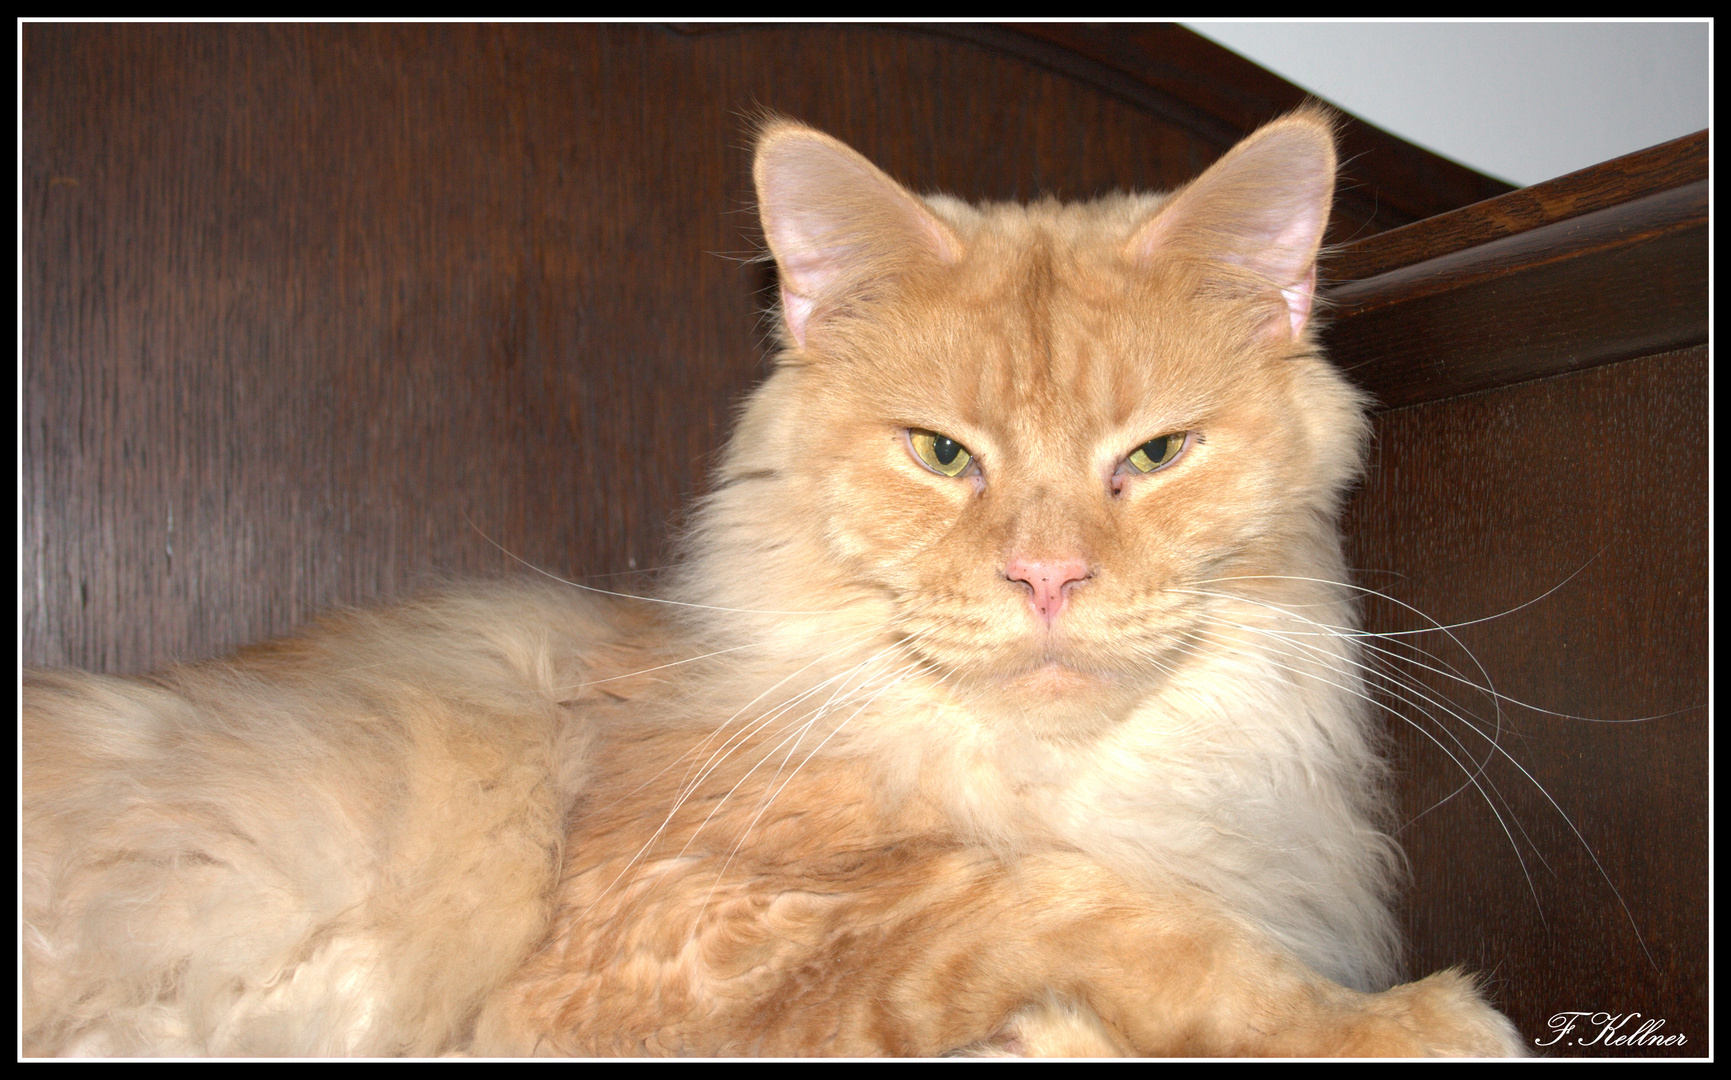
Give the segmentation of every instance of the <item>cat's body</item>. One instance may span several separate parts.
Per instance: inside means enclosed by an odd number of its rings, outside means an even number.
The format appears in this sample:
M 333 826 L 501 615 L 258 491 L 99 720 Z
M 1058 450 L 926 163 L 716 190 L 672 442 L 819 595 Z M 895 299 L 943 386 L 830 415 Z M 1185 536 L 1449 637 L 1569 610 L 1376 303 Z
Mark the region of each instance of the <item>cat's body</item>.
M 1361 397 L 1314 352 L 1308 315 L 1335 164 L 1326 119 L 1306 113 L 1265 128 L 1178 196 L 992 208 L 910 196 L 842 145 L 794 124 L 765 128 L 756 173 L 767 238 L 780 266 L 787 352 L 748 405 L 661 602 L 593 598 L 563 584 L 478 586 L 384 612 L 347 615 L 294 639 L 149 680 L 33 675 L 26 684 L 25 1033 L 29 1053 L 1508 1053 L 1520 1048 L 1513 1029 L 1452 973 L 1375 995 L 1395 977 L 1397 943 L 1387 908 L 1397 854 L 1381 831 L 1382 775 L 1355 660 L 1354 622 L 1334 518 L 1363 458 Z

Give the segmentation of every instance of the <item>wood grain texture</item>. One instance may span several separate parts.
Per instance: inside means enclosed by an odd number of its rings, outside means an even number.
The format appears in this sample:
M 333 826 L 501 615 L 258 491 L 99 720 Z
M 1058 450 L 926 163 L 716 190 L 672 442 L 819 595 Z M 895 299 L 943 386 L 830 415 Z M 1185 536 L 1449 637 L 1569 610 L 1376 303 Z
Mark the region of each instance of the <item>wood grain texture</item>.
M 1407 919 L 1415 972 L 1460 963 L 1491 976 L 1494 997 L 1529 1037 L 1546 1038 L 1548 1019 L 1562 1010 L 1637 1012 L 1688 1038 L 1686 1045 L 1650 1050 L 1560 1043 L 1540 1049 L 1554 1055 L 1707 1054 L 1707 919 L 1706 348 L 1699 347 L 1377 416 L 1373 468 L 1350 513 L 1351 561 L 1362 582 L 1393 598 L 1368 604 L 1367 623 L 1374 631 L 1407 632 L 1428 625 L 1412 609 L 1456 630 L 1409 638 L 1473 682 L 1493 684 L 1501 702 L 1408 663 L 1403 670 L 1461 716 L 1430 721 L 1412 700 L 1394 705 L 1404 719 L 1391 719 L 1403 777 L 1404 844 L 1414 871 Z M 1496 736 L 1500 751 L 1464 728 L 1467 720 Z

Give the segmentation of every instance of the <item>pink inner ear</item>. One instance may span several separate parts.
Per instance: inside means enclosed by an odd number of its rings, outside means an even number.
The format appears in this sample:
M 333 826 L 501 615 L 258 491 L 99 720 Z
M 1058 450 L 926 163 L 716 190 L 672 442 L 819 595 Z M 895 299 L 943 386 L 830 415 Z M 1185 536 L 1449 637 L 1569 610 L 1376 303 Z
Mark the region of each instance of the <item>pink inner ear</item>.
M 1296 338 L 1300 335 L 1309 318 L 1312 308 L 1316 283 L 1316 271 L 1313 264 L 1303 282 L 1282 289 L 1281 294 L 1287 305 L 1292 336 Z
M 1147 263 L 1163 251 L 1177 250 L 1197 259 L 1244 268 L 1269 291 L 1278 291 L 1288 316 L 1284 322 L 1271 317 L 1265 329 L 1269 335 L 1298 337 L 1308 325 L 1314 306 L 1316 284 L 1315 257 L 1329 218 L 1335 163 L 1328 124 L 1301 117 L 1272 124 L 1229 152 L 1187 187 L 1176 193 L 1132 236 L 1127 250 L 1134 259 Z
M 814 301 L 809 297 L 791 292 L 784 283 L 780 289 L 782 313 L 789 331 L 798 346 L 804 348 L 806 326 L 814 306 Z
M 768 131 L 760 143 L 754 173 L 764 234 L 780 269 L 782 313 L 788 332 L 799 348 L 807 344 L 811 322 L 819 305 L 868 281 L 899 274 L 910 262 L 955 260 L 961 247 L 947 227 L 923 203 L 850 148 L 821 133 L 784 124 Z

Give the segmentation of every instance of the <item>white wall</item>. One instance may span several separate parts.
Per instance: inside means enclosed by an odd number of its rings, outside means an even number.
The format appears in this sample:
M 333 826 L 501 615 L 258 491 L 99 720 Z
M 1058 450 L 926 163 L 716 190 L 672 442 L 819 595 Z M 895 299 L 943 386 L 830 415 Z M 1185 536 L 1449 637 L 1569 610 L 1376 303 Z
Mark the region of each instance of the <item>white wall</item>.
M 1707 22 L 1621 22 L 1293 22 L 1191 22 L 1184 24 L 1363 119 L 1475 169 L 1520 185 L 1536 183 L 1709 126 L 1711 25 Z

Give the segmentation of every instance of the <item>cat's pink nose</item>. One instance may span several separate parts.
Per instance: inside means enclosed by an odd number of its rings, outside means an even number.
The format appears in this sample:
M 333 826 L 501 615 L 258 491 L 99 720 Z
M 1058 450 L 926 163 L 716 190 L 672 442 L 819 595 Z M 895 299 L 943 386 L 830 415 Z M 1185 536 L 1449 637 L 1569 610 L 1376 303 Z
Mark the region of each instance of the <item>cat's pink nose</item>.
M 1030 599 L 1036 612 L 1048 626 L 1053 625 L 1063 608 L 1070 588 L 1092 576 L 1087 564 L 1082 558 L 1032 559 L 1018 556 L 1010 560 L 1005 569 L 1005 578 L 1024 583 L 1031 591 Z

